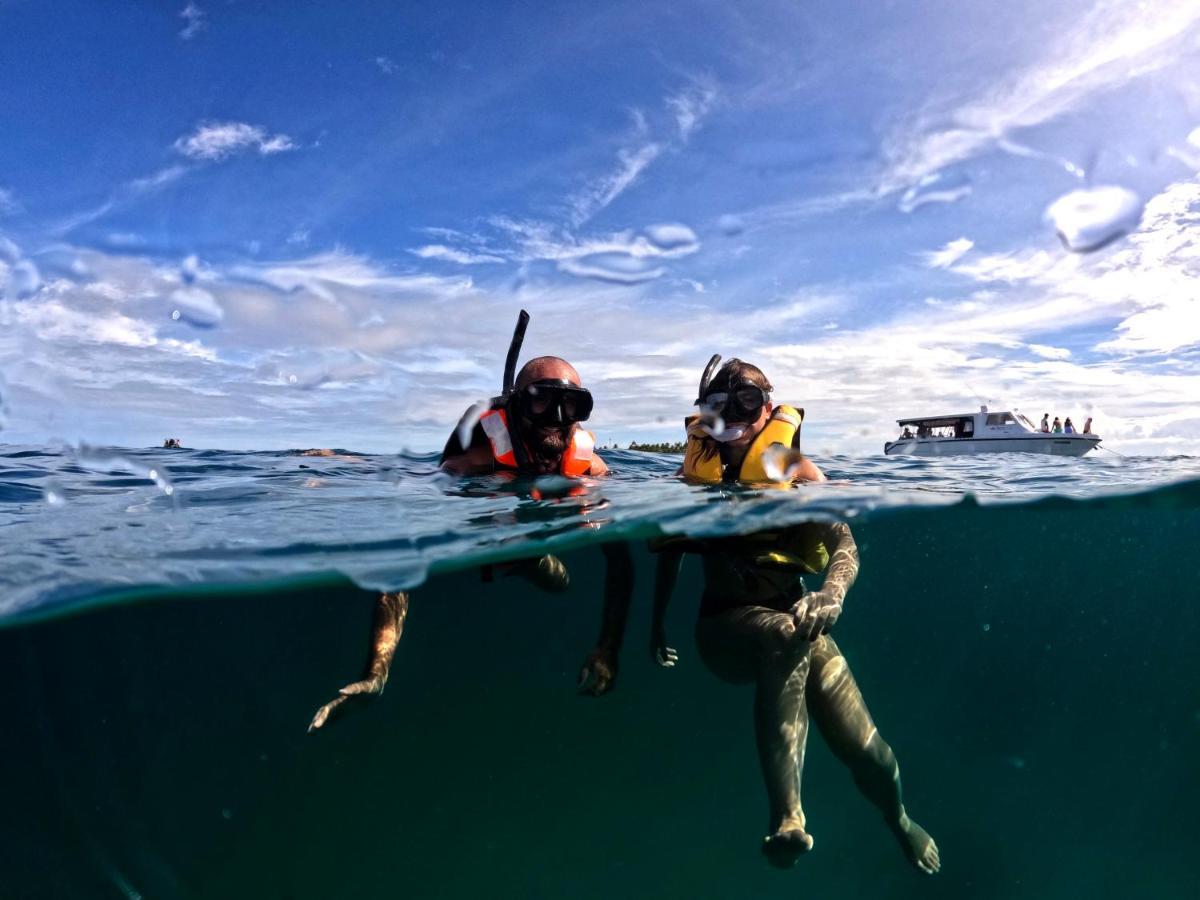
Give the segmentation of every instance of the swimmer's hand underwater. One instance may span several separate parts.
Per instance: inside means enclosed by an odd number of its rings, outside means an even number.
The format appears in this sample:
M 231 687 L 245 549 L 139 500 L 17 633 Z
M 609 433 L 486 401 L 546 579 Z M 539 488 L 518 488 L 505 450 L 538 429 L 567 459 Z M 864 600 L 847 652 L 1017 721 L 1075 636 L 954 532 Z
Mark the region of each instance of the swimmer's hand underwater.
M 675 667 L 678 661 L 678 654 L 676 650 L 668 646 L 664 642 L 651 646 L 651 652 L 653 660 L 661 667 L 668 668 Z
M 676 650 L 668 645 L 665 630 L 657 620 L 653 626 L 650 644 L 650 654 L 653 661 L 659 666 L 665 668 L 670 668 L 675 666 L 678 660 L 678 654 Z
M 834 594 L 823 590 L 806 594 L 790 609 L 794 618 L 795 636 L 805 640 L 813 641 L 830 631 L 840 616 L 842 609 L 842 600 Z

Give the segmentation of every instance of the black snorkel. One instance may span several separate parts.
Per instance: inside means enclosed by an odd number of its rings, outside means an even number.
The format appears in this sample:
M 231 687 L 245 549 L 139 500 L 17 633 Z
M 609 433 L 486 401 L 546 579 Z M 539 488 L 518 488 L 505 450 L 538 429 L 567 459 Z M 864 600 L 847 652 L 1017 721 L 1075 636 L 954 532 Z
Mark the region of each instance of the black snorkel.
M 697 398 L 694 405 L 699 406 L 702 404 L 713 374 L 721 359 L 720 354 L 714 354 L 710 359 L 703 373 L 699 386 Z
M 514 395 L 513 391 L 516 366 L 530 317 L 523 308 L 519 313 L 517 321 L 507 354 L 503 376 L 501 395 L 494 402 L 494 408 L 505 408 L 509 434 L 519 471 L 528 471 L 530 467 L 525 445 L 518 432 L 516 425 L 516 412 L 513 401 Z
M 529 314 L 524 310 L 520 310 L 517 321 L 507 354 L 503 377 L 501 396 L 506 399 L 511 395 L 516 369 L 516 365 L 530 318 Z

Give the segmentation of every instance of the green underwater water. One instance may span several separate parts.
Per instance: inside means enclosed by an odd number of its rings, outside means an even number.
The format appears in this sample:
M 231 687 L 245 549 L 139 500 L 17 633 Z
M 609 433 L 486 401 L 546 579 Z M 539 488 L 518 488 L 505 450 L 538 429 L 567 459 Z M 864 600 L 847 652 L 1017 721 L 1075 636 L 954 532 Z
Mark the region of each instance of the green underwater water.
M 563 554 L 573 576 L 569 593 L 549 596 L 509 578 L 485 585 L 473 569 L 439 575 L 417 589 L 386 695 L 313 736 L 304 731 L 313 711 L 359 673 L 366 656 L 374 595 L 343 581 L 318 581 L 266 590 L 223 588 L 143 596 L 0 630 L 6 823 L 0 849 L 0 896 L 19 898 L 640 897 L 1105 898 L 1194 897 L 1200 836 L 1200 612 L 1196 600 L 1200 506 L 1179 491 L 1103 504 L 1063 502 L 913 509 L 853 524 L 863 568 L 835 631 L 881 731 L 899 757 L 909 811 L 939 841 L 944 869 L 932 878 L 911 870 L 877 815 L 813 730 L 804 783 L 805 806 L 816 846 L 792 871 L 771 869 L 758 852 L 767 813 L 752 737 L 751 689 L 727 686 L 703 669 L 691 638 L 700 588 L 698 562 L 688 560 L 670 612 L 670 635 L 682 658 L 675 671 L 655 668 L 647 650 L 652 557 L 637 545 L 637 592 L 616 691 L 599 699 L 576 695 L 575 676 L 598 631 L 603 567 L 595 545 Z

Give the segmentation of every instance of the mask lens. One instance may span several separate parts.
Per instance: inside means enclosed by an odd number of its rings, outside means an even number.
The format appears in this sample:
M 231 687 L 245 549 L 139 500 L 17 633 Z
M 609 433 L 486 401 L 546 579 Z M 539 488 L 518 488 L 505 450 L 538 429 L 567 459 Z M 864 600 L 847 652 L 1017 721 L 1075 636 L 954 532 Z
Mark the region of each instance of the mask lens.
M 530 414 L 537 416 L 541 416 L 545 414 L 549 408 L 553 399 L 550 391 L 539 390 L 537 386 L 530 386 L 527 392 L 526 408 Z
M 762 408 L 764 401 L 762 390 L 756 386 L 751 387 L 742 387 L 737 389 L 734 393 L 735 405 L 747 412 L 754 412 Z

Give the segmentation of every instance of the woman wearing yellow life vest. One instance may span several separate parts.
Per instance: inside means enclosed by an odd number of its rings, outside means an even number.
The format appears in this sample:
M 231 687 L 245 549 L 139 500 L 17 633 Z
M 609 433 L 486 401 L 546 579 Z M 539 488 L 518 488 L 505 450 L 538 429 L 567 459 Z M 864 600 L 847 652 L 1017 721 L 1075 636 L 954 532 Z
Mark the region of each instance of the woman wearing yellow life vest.
M 941 866 L 934 840 L 908 817 L 902 802 L 898 767 L 894 755 L 877 731 L 844 657 L 828 633 L 839 617 L 844 597 L 857 576 L 859 561 L 854 538 L 845 524 L 810 523 L 751 536 L 716 540 L 667 539 L 659 544 L 651 651 L 659 665 L 673 666 L 678 656 L 667 645 L 663 621 L 684 551 L 701 555 L 706 582 L 695 632 L 700 658 L 722 681 L 756 684 L 755 717 L 756 739 L 770 806 L 769 830 L 761 849 L 773 864 L 787 868 L 812 846 L 800 800 L 800 786 L 810 713 L 836 756 L 849 767 L 860 790 L 882 813 L 909 860 L 921 871 L 932 874 Z M 683 475 L 705 483 L 755 483 L 826 480 L 818 467 L 799 453 L 799 431 L 804 411 L 770 402 L 771 385 L 759 368 L 732 358 L 714 376 L 715 356 L 705 372 L 697 402 L 701 414 L 689 418 Z M 820 591 L 807 592 L 800 575 L 827 570 Z

